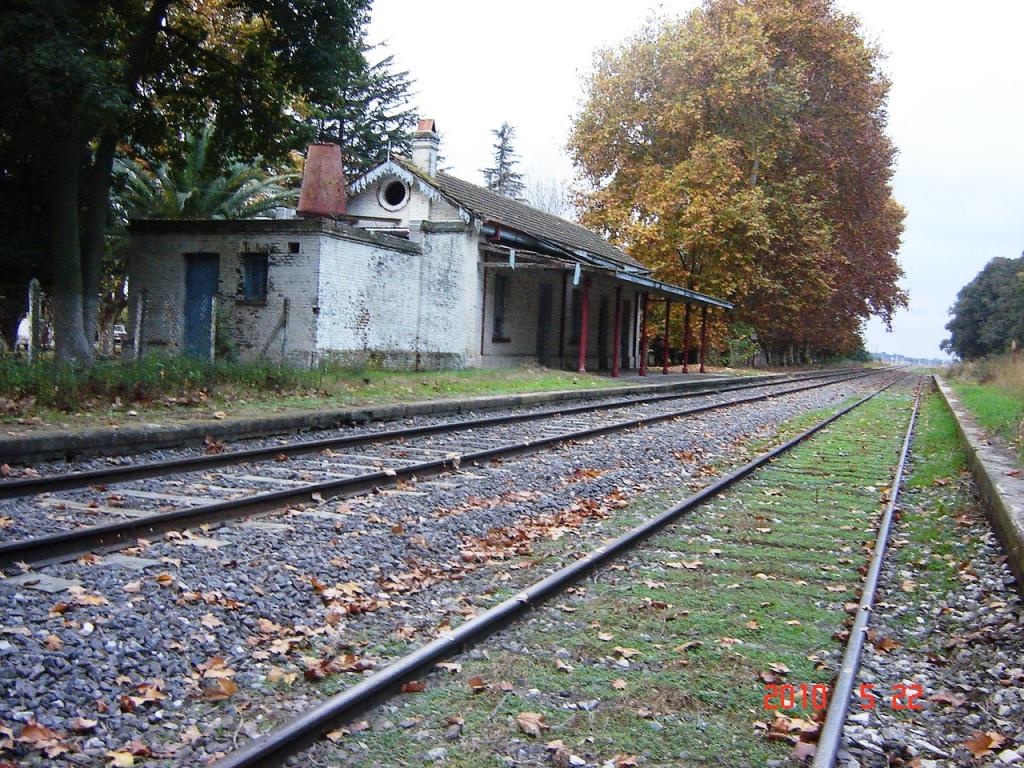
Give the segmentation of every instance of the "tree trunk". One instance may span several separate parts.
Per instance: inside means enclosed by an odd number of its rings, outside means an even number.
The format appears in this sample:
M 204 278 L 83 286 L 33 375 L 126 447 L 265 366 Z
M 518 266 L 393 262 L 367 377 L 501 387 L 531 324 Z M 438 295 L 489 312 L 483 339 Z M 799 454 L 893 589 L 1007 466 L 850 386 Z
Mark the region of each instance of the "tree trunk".
M 99 297 L 101 287 L 103 258 L 106 250 L 106 236 L 109 206 L 109 195 L 116 144 L 116 139 L 108 134 L 103 137 L 97 147 L 94 160 L 83 195 L 84 210 L 82 225 L 81 254 L 83 285 L 83 324 L 85 336 L 90 342 L 96 338 L 98 329 Z
M 49 193 L 50 225 L 49 248 L 54 270 L 52 298 L 56 354 L 58 361 L 77 363 L 90 363 L 93 356 L 92 346 L 85 334 L 83 322 L 83 282 L 80 246 L 79 213 L 79 177 L 82 146 L 75 136 L 65 136 L 53 142 Z

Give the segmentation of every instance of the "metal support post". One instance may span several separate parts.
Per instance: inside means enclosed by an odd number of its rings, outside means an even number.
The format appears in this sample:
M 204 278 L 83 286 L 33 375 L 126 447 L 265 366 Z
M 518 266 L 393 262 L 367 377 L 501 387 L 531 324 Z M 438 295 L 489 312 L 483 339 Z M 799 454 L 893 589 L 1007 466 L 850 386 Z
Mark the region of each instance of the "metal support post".
M 707 341 L 708 307 L 704 305 L 701 312 L 701 333 L 700 337 L 699 368 L 699 373 L 705 373 L 706 345 Z
M 690 302 L 686 302 L 684 309 L 684 328 L 683 351 L 683 373 L 689 373 L 688 363 L 691 346 L 691 306 Z
M 671 299 L 666 298 L 665 303 L 665 314 L 663 336 L 662 342 L 663 352 L 663 362 L 662 371 L 663 375 L 669 374 L 669 330 L 671 307 Z
M 641 298 L 641 314 L 640 347 L 639 374 L 642 378 L 647 376 L 647 370 L 649 346 L 648 331 L 648 294 L 644 292 Z

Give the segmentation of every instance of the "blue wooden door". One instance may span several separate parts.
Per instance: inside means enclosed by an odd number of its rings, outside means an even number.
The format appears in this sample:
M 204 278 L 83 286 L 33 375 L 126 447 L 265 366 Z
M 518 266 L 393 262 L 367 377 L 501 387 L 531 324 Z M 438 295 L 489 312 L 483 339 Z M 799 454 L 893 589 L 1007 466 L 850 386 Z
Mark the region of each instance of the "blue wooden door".
M 210 360 L 211 344 L 211 328 L 213 320 L 213 298 L 217 291 L 219 274 L 219 256 L 215 254 L 200 253 L 186 255 L 185 328 L 185 353 L 190 356 Z

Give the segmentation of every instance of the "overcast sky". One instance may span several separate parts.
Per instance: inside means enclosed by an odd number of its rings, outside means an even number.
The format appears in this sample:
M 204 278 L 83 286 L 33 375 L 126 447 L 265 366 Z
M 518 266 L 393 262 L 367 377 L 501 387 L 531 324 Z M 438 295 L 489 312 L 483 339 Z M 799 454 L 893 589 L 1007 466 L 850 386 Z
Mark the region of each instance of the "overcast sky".
M 885 68 L 893 82 L 890 100 L 890 134 L 900 150 L 894 192 L 909 213 L 899 259 L 906 273 L 904 287 L 910 292 L 910 309 L 897 315 L 890 334 L 875 320 L 867 326 L 868 349 L 927 357 L 938 356 L 948 309 L 959 289 L 993 256 L 1018 257 L 1024 248 L 1024 70 L 1019 54 L 1024 46 L 1024 0 L 838 0 L 841 7 L 861 17 L 868 38 L 878 42 L 887 53 Z M 371 39 L 381 41 L 415 80 L 420 115 L 434 118 L 444 138 L 443 150 L 453 173 L 471 181 L 482 182 L 480 170 L 490 164 L 491 130 L 507 120 L 517 129 L 517 147 L 525 172 L 571 180 L 574 172 L 565 148 L 571 117 L 579 109 L 583 81 L 596 49 L 621 42 L 654 11 L 680 15 L 698 4 L 692 0 L 601 2 L 582 0 L 522 0 L 513 4 L 474 0 L 374 0 Z

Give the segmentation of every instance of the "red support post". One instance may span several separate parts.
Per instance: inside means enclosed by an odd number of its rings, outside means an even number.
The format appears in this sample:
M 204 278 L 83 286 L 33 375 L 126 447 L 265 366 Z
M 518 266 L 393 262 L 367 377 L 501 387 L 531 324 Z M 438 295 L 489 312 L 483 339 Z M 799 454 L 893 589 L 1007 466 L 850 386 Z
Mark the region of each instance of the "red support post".
M 647 363 L 649 342 L 648 335 L 648 295 L 645 291 L 642 295 L 642 301 L 640 339 L 640 349 L 639 374 L 642 378 L 647 376 Z
M 700 346 L 699 359 L 700 365 L 699 370 L 701 374 L 705 373 L 705 360 L 707 336 L 707 305 L 702 306 L 701 319 L 701 327 Z
M 580 325 L 579 345 L 578 368 L 578 373 L 586 373 L 586 368 L 587 345 L 588 339 L 589 307 L 589 295 L 590 281 L 589 277 L 584 276 L 581 300 Z
M 662 344 L 663 348 L 663 364 L 662 371 L 663 375 L 669 374 L 669 328 L 671 308 L 671 299 L 666 298 L 665 303 L 665 317 Z
M 618 377 L 620 373 L 621 353 L 622 309 L 622 303 L 621 296 L 622 290 L 621 286 L 617 286 L 615 290 L 614 329 L 612 341 L 613 347 L 612 377 Z
M 691 306 L 690 302 L 686 302 L 684 309 L 684 329 L 683 352 L 683 373 L 689 373 L 688 361 L 691 347 Z

